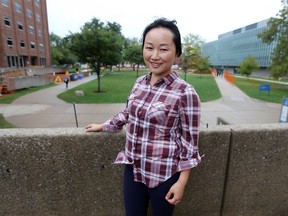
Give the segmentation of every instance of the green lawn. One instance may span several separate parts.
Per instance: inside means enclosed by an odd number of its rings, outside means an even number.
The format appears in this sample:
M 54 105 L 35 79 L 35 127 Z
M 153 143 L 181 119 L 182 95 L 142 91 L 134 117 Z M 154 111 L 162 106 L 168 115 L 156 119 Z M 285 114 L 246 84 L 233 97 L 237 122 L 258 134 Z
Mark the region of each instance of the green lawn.
M 288 97 L 288 85 L 286 85 L 275 83 L 271 83 L 267 81 L 259 81 L 251 79 L 243 78 L 235 78 L 235 85 L 248 95 L 250 97 L 269 102 L 280 103 L 282 103 L 282 101 L 284 97 Z M 270 84 L 271 88 L 270 92 L 270 96 L 269 97 L 268 91 L 261 91 L 259 96 L 259 88 L 260 84 Z
M 101 93 L 97 92 L 98 86 L 98 81 L 94 80 L 59 94 L 57 97 L 67 102 L 84 103 L 125 103 L 128 95 L 132 88 L 137 78 L 136 72 L 126 71 L 117 71 L 112 73 L 108 73 L 103 77 L 101 79 Z M 202 102 L 210 101 L 217 99 L 221 97 L 219 90 L 215 81 L 212 75 L 199 75 L 187 74 L 187 81 L 193 85 L 197 91 L 200 97 Z M 80 90 L 84 92 L 85 97 L 80 97 L 75 95 L 75 90 Z M 147 73 L 145 72 L 139 72 L 139 76 Z M 206 87 L 209 86 L 209 88 Z
M 15 128 L 15 127 L 5 120 L 5 119 L 1 113 L 0 114 L 0 128 Z
M 116 71 L 112 73 L 108 73 L 103 77 L 101 79 L 101 92 L 97 93 L 98 85 L 98 80 L 94 80 L 64 92 L 57 96 L 61 99 L 68 102 L 85 103 L 125 103 L 128 95 L 133 86 L 134 83 L 137 78 L 136 72 L 124 70 L 122 71 Z M 234 84 L 238 87 L 250 97 L 266 101 L 278 103 L 282 103 L 283 97 L 288 97 L 288 85 L 284 85 L 275 83 L 271 83 L 263 81 L 258 81 L 250 79 L 236 78 Z M 215 81 L 212 75 L 187 74 L 187 82 L 191 83 L 194 86 L 200 97 L 202 102 L 212 101 L 220 98 L 221 94 Z M 8 104 L 10 103 L 19 97 L 41 89 L 42 89 L 57 85 L 53 83 L 46 86 L 37 87 L 18 91 L 16 93 L 8 95 L 4 95 L 0 97 L 0 104 Z M 266 91 L 262 91 L 259 96 L 259 84 L 270 84 L 271 88 L 270 97 Z M 8 123 L 4 118 L 2 114 L 0 114 L 0 128 L 13 128 L 14 126 Z M 79 97 L 75 96 L 75 90 L 80 90 L 84 91 L 85 97 Z M 139 76 L 146 74 L 148 72 L 139 72 Z M 180 77 L 184 78 L 184 74 L 180 74 Z
M 201 99 L 201 102 L 206 102 L 215 100 L 221 98 L 221 94 L 213 76 L 211 75 L 207 75 L 191 74 L 187 74 L 187 79 L 186 81 L 193 85 L 199 95 Z M 184 78 L 184 75 L 183 74 L 179 75 L 183 78 Z

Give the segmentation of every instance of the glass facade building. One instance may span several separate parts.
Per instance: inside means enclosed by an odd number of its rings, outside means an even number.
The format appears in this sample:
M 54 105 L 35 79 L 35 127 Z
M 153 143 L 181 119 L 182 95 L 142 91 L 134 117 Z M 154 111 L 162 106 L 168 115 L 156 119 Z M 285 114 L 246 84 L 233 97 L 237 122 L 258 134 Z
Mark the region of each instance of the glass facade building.
M 208 56 L 212 66 L 219 66 L 238 67 L 244 59 L 248 57 L 249 55 L 254 56 L 257 60 L 259 67 L 266 68 L 270 66 L 272 53 L 278 41 L 274 41 L 270 44 L 263 43 L 260 38 L 258 38 L 257 34 L 268 28 L 267 27 L 268 19 L 262 21 L 225 33 L 218 36 L 218 40 L 210 42 L 203 44 L 202 49 L 202 53 L 204 57 Z

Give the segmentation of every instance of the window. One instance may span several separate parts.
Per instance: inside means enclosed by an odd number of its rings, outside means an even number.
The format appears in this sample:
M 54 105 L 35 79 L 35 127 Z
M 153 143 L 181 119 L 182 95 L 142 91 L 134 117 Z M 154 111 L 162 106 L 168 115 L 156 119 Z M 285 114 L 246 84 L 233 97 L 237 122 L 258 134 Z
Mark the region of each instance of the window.
M 30 43 L 32 49 L 35 49 L 35 43 L 33 42 Z
M 242 28 L 238 28 L 240 29 L 237 29 L 233 31 L 233 35 L 238 34 L 242 32 Z
M 32 11 L 29 9 L 27 9 L 27 17 L 32 18 Z
M 29 32 L 32 34 L 34 34 L 34 27 L 33 26 L 29 26 Z
M 41 37 L 42 35 L 42 30 L 40 29 L 38 29 L 38 36 Z
M 36 14 L 36 19 L 39 23 L 41 20 L 41 16 L 38 14 Z
M 10 26 L 10 21 L 8 17 L 4 17 L 4 23 L 6 26 Z
M 11 47 L 12 45 L 13 47 L 13 42 L 12 38 L 7 38 L 7 45 Z
M 35 5 L 39 7 L 40 3 L 40 0 L 35 0 Z
M 20 47 L 24 47 L 23 48 L 25 47 L 25 44 L 24 40 L 20 40 Z
M 23 31 L 23 23 L 19 21 L 18 24 L 18 29 Z
M 39 49 L 40 51 L 44 51 L 44 45 L 40 43 L 39 45 Z
M 8 6 L 9 1 L 7 0 L 2 0 L 2 5 L 6 6 L 7 8 Z
M 16 10 L 19 14 L 20 12 L 21 14 L 22 10 L 20 3 L 15 2 L 17 3 L 15 3 Z

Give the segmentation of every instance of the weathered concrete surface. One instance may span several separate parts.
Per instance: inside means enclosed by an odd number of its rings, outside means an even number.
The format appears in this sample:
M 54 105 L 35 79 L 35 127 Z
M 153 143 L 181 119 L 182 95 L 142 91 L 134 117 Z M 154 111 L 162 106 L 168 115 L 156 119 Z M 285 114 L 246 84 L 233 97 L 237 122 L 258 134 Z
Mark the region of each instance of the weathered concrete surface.
M 17 129 L 15 130 L 1 130 L 0 147 L 1 156 L 0 165 L 0 216 L 10 216 L 39 215 L 43 216 L 60 215 L 64 216 L 79 215 L 124 215 L 123 211 L 122 196 L 122 166 L 111 165 L 120 149 L 124 144 L 124 134 L 89 134 L 85 133 L 80 129 L 41 129 Z
M 217 216 L 220 214 L 226 167 L 231 133 L 228 126 L 222 126 L 217 128 L 201 131 L 200 136 L 200 152 L 203 157 L 201 164 L 197 167 L 192 169 L 189 179 L 189 183 L 187 184 L 185 194 L 182 202 L 175 209 L 175 215 L 188 216 L 188 215 L 199 216 Z
M 224 215 L 228 215 L 247 216 L 251 215 L 268 216 L 288 216 L 288 129 L 287 125 L 273 125 L 236 126 L 231 127 L 232 131 L 231 159 L 229 161 L 229 173 L 226 192 L 226 201 L 224 204 Z
M 125 136 L 124 132 L 114 133 L 87 133 L 81 128 L 54 128 L 52 129 L 0 129 L 0 215 L 9 216 L 41 215 L 46 216 L 62 215 L 113 216 L 124 215 L 124 211 L 122 191 L 122 176 L 123 166 L 112 164 L 118 152 L 124 148 Z M 175 215 L 212 216 L 251 216 L 282 216 L 287 215 L 288 209 L 288 164 L 288 124 L 272 124 L 270 125 L 221 126 L 201 131 L 200 138 L 200 144 L 201 154 L 205 154 L 200 165 L 192 170 L 183 200 L 176 208 Z

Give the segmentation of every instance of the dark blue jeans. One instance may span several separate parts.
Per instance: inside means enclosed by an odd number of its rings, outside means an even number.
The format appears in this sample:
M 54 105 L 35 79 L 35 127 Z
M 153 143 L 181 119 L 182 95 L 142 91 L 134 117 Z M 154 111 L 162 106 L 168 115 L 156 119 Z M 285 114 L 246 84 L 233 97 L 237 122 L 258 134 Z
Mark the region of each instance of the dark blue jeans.
M 166 195 L 173 184 L 177 181 L 179 177 L 179 173 L 177 173 L 165 182 L 154 188 L 149 188 L 144 184 L 140 182 L 135 182 L 133 175 L 133 165 L 125 165 L 124 176 L 124 199 L 126 214 L 126 216 L 147 216 L 148 206 L 150 200 L 151 202 L 152 210 L 154 216 L 172 216 L 175 206 L 170 204 L 165 198 Z

